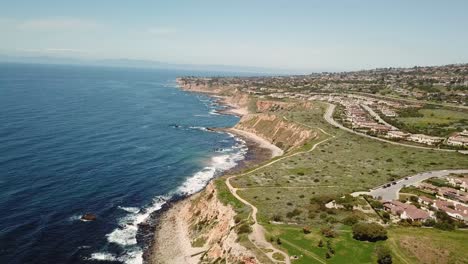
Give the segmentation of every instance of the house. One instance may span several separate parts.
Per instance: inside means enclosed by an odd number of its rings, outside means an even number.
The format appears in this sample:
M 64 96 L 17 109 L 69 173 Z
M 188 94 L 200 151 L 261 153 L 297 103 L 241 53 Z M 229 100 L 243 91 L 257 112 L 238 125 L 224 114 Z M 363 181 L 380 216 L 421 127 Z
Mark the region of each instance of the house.
M 456 133 L 448 138 L 446 142 L 447 146 L 448 145 L 459 147 L 468 147 L 468 134 L 467 136 L 463 135 L 468 133 L 464 132 L 466 131 L 460 133 Z
M 407 139 L 414 142 L 430 145 L 435 145 L 443 141 L 445 139 L 441 137 L 427 136 L 429 135 L 419 134 L 411 134 Z
M 392 130 L 387 132 L 387 137 L 393 139 L 403 139 L 409 136 L 411 134 L 407 133 L 397 130 Z
M 461 190 L 468 191 L 468 176 L 463 176 L 465 177 L 451 177 L 447 178 L 449 184 L 455 187 L 459 187 Z
M 423 221 L 429 218 L 430 218 L 430 214 L 427 212 L 421 209 L 419 209 L 415 206 L 411 204 L 403 203 L 397 200 L 393 200 L 391 201 L 387 201 L 383 202 L 383 205 L 385 210 L 390 212 L 394 215 L 396 215 L 400 217 L 400 219 L 410 219 L 414 221 Z
M 425 196 L 420 196 L 419 198 L 418 196 L 418 201 L 419 203 L 424 205 L 431 206 L 434 202 L 434 200 Z
M 468 207 L 464 205 L 458 204 L 454 204 L 453 202 L 441 200 L 436 200 L 433 207 L 446 213 L 451 217 L 455 219 L 463 221 L 468 222 Z

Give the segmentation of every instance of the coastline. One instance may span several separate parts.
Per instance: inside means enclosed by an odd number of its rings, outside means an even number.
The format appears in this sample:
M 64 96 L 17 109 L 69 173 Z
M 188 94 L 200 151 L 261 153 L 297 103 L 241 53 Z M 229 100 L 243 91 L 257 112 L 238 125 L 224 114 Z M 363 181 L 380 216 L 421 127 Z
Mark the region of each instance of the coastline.
M 154 213 L 151 217 L 151 228 L 147 228 L 146 233 L 147 240 L 145 243 L 143 258 L 144 263 L 198 263 L 201 256 L 209 249 L 205 247 L 194 247 L 190 238 L 189 221 L 194 212 L 190 210 L 192 201 L 199 198 L 208 188 L 215 190 L 212 178 L 203 189 L 196 193 L 183 197 L 179 197 L 174 200 L 169 202 L 160 210 Z M 233 168 L 226 171 L 217 177 L 238 172 L 242 170 L 283 154 L 281 149 L 262 138 L 252 133 L 244 131 L 232 127 L 230 128 L 217 128 L 212 130 L 227 133 L 244 141 L 248 149 L 246 154 L 242 160 Z M 191 91 L 189 92 L 202 93 L 218 99 L 218 103 L 227 108 L 217 111 L 221 114 L 235 115 L 241 117 L 248 114 L 248 109 L 228 101 L 227 97 L 219 96 L 211 92 L 197 91 Z M 248 256 L 250 252 L 241 246 L 236 242 L 237 235 L 233 232 L 229 232 L 225 240 L 230 240 L 229 247 L 230 253 L 233 248 L 238 251 L 237 255 L 244 258 L 247 264 L 252 255 Z M 223 220 L 227 221 L 225 229 L 231 230 L 227 227 L 234 225 L 234 212 L 230 207 L 219 204 L 215 207 L 222 211 Z

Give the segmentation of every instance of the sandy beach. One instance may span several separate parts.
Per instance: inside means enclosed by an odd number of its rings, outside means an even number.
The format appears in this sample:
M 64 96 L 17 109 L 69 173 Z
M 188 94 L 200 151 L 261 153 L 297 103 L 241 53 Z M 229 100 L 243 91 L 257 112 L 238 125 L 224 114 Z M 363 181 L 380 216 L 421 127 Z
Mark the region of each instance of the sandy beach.
M 199 201 L 206 191 L 214 192 L 216 191 L 211 182 L 207 187 L 202 191 L 172 204 L 169 208 L 160 215 L 154 236 L 154 241 L 153 245 L 146 254 L 145 263 L 162 263 L 166 264 L 193 263 L 199 263 L 201 256 L 209 249 L 205 247 L 193 247 L 192 242 L 190 224 L 194 213 L 193 200 Z M 259 163 L 269 160 L 274 157 L 283 155 L 284 151 L 272 144 L 268 141 L 252 133 L 233 128 L 217 128 L 213 131 L 220 131 L 232 134 L 244 140 L 248 148 L 245 158 L 237 164 L 235 168 L 225 172 L 225 174 L 232 174 Z M 222 204 L 216 199 L 204 205 L 207 207 L 212 207 L 211 211 L 215 211 L 222 217 L 218 219 L 223 226 L 216 233 L 220 234 L 227 231 L 222 237 L 224 241 L 223 246 L 228 247 L 230 254 L 243 259 L 245 263 L 249 263 L 251 252 L 236 242 L 237 236 L 235 232 L 231 232 L 230 229 L 234 224 L 233 220 L 235 213 L 231 208 Z M 219 99 L 220 104 L 229 107 L 218 112 L 240 116 L 248 115 L 248 109 L 245 107 L 241 107 L 231 101 L 227 98 L 210 94 L 210 95 Z M 210 248 L 211 255 L 214 251 L 220 254 L 223 249 L 214 250 Z M 214 244 L 220 246 L 218 242 Z
M 192 263 L 199 263 L 200 257 L 208 248 L 204 247 L 193 247 L 191 243 L 189 223 L 190 216 L 194 213 L 191 209 L 191 204 L 194 199 L 198 199 L 203 191 L 172 204 L 168 210 L 162 213 L 158 221 L 154 236 L 154 242 L 153 246 L 148 255 L 147 263 L 167 264 Z M 233 173 L 283 154 L 282 150 L 265 140 L 253 134 L 236 129 L 230 128 L 221 130 L 233 134 L 243 139 L 248 147 L 248 152 L 245 158 L 234 168 L 224 173 Z M 227 239 L 230 246 L 231 250 L 237 250 L 237 255 L 247 254 L 248 250 L 244 248 L 235 242 L 236 236 L 235 232 L 231 232 Z M 226 206 L 219 204 L 215 207 L 222 211 L 223 219 L 233 225 L 232 221 L 235 214 L 233 210 Z M 213 187 L 209 184 L 209 188 Z
M 256 134 L 241 130 L 233 128 L 230 128 L 225 131 L 227 131 L 245 138 L 247 138 L 258 144 L 258 147 L 262 148 L 267 149 L 271 152 L 271 158 L 278 156 L 284 155 L 284 151 L 278 147 L 266 140 L 256 135 Z

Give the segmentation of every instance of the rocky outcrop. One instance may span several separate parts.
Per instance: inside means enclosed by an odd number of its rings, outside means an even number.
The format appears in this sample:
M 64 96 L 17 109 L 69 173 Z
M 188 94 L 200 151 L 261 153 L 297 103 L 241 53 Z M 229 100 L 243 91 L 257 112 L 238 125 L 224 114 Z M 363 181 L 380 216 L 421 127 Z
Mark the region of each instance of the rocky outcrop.
M 229 91 L 229 87 L 225 87 L 215 86 L 210 85 L 205 82 L 199 81 L 191 82 L 193 81 L 185 81 L 187 80 L 181 78 L 177 78 L 176 82 L 181 89 L 187 91 L 204 93 L 211 94 L 215 94 L 219 95 L 224 93 L 227 91 Z
M 88 213 L 84 214 L 81 218 L 81 220 L 86 221 L 95 221 L 97 219 L 96 215 L 95 215 L 91 213 Z
M 238 236 L 234 229 L 235 225 L 234 219 L 236 214 L 231 207 L 220 202 L 217 197 L 217 192 L 213 183 L 210 183 L 205 190 L 177 203 L 163 214 L 155 234 L 155 241 L 152 253 L 147 258 L 147 263 L 158 264 L 172 264 L 185 263 L 189 264 L 202 263 L 258 263 L 253 253 L 238 243 L 237 240 Z
M 264 100 L 258 100 L 256 103 L 256 107 L 258 112 L 274 112 L 279 111 L 288 110 L 294 107 L 294 104 L 292 103 L 278 101 Z
M 265 114 L 253 114 L 245 115 L 235 127 L 237 129 L 253 133 L 265 139 L 286 151 L 294 149 L 303 146 L 308 141 L 317 136 L 316 132 L 308 129 L 296 123 L 290 122 L 274 114 Z
M 223 204 L 218 200 L 216 190 L 213 183 L 210 183 L 202 193 L 192 201 L 189 207 L 190 214 L 186 214 L 186 220 L 189 224 L 189 235 L 192 241 L 196 244 L 204 243 L 204 247 L 208 248 L 203 257 L 203 262 L 211 262 L 217 260 L 225 260 L 226 263 L 256 263 L 254 254 L 236 242 L 237 235 L 234 229 L 235 224 L 234 219 L 236 214 L 232 208 Z

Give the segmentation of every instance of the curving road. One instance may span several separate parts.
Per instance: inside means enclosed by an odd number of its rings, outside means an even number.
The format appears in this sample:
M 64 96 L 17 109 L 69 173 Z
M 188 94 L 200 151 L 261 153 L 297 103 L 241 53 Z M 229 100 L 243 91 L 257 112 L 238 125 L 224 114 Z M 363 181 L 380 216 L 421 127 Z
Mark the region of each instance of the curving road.
M 384 188 L 388 183 L 370 191 L 366 193 L 360 192 L 358 193 L 365 194 L 370 194 L 375 198 L 380 197 L 384 200 L 395 200 L 399 198 L 399 192 L 403 187 L 411 185 L 415 185 L 421 182 L 430 178 L 437 177 L 443 177 L 453 173 L 454 174 L 463 174 L 468 173 L 468 169 L 459 169 L 457 170 L 444 170 L 424 172 L 413 175 L 399 180 L 395 182 L 397 184 L 392 184 L 388 187 Z

